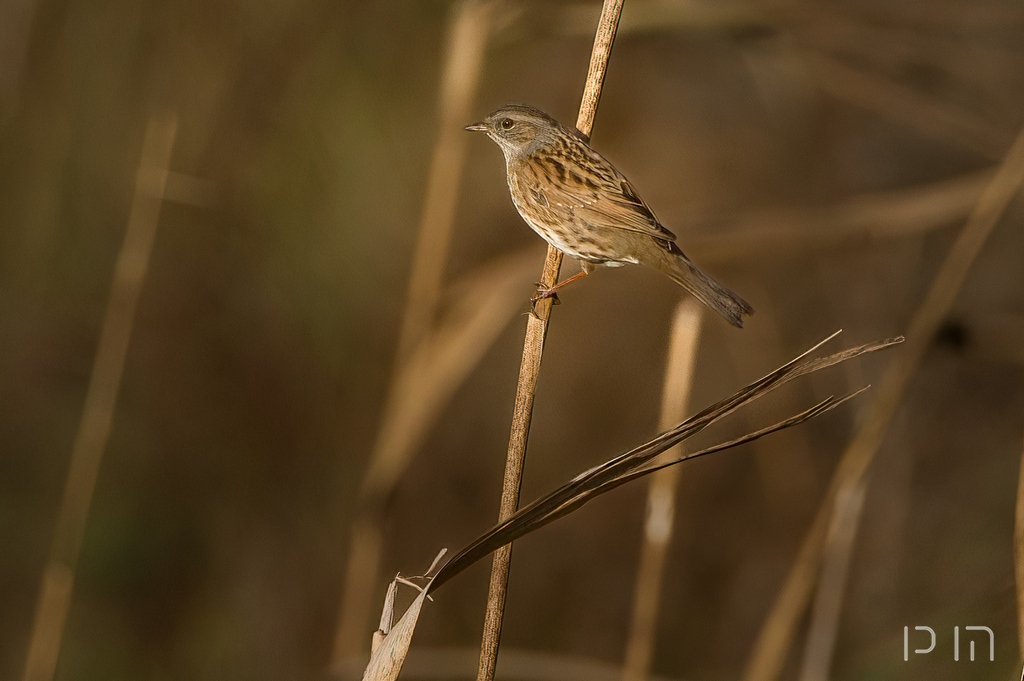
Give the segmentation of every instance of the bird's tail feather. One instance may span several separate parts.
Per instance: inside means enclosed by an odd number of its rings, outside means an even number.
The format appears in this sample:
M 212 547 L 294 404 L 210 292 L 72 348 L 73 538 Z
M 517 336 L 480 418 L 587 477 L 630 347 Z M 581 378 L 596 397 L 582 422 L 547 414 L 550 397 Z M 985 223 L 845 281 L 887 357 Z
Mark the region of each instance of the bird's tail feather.
M 675 248 L 657 261 L 658 268 L 679 284 L 701 302 L 718 313 L 734 326 L 743 328 L 743 317 L 753 314 L 754 310 L 749 304 L 733 292 L 701 271 L 679 249 Z

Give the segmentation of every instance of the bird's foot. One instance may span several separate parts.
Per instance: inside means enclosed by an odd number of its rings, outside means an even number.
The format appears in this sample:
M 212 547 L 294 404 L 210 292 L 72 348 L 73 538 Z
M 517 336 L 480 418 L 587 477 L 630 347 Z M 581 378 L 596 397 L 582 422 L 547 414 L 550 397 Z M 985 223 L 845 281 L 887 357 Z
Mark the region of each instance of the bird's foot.
M 530 299 L 530 302 L 535 306 L 540 301 L 548 298 L 552 299 L 552 304 L 556 305 L 561 303 L 556 290 L 557 287 L 547 288 L 542 282 L 536 282 L 537 290 L 537 294 Z

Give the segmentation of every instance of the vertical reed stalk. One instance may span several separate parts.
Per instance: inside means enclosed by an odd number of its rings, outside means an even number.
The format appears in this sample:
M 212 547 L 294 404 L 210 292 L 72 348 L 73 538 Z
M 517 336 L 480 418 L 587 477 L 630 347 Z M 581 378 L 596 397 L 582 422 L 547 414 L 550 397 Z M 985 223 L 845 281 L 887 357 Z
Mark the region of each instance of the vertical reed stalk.
M 1024 183 L 1024 129 L 1017 136 L 992 179 L 982 192 L 968 219 L 946 257 L 925 298 L 909 325 L 904 346 L 888 364 L 874 392 L 875 398 L 867 408 L 862 423 L 844 452 L 832 480 L 830 488 L 806 537 L 784 585 L 761 631 L 743 677 L 744 681 L 773 681 L 778 678 L 792 644 L 797 626 L 805 611 L 820 569 L 826 531 L 833 513 L 846 513 L 842 507 L 855 502 L 857 497 L 851 493 L 862 481 L 882 442 L 910 381 L 931 344 L 940 325 L 946 317 L 976 257 L 1010 202 Z
M 440 89 L 439 118 L 439 133 L 433 151 L 423 208 L 408 286 L 407 299 L 399 337 L 398 365 L 405 361 L 417 343 L 434 322 L 440 298 L 444 273 L 469 139 L 462 128 L 470 120 L 497 3 L 490 0 L 466 0 L 460 5 L 452 25 Z
M 674 466 L 654 474 L 648 490 L 647 513 L 624 663 L 623 681 L 644 681 L 649 677 L 655 645 L 659 609 L 667 552 L 674 528 L 675 500 L 681 467 Z M 700 303 L 688 296 L 678 304 L 673 320 L 659 423 L 661 430 L 667 430 L 686 419 L 702 319 Z M 680 455 L 682 446 L 678 445 L 660 456 L 674 459 Z
M 528 318 L 514 407 L 499 516 L 499 523 L 513 514 L 518 507 L 521 482 L 534 399 L 549 318 L 553 301 L 549 298 L 538 301 L 534 311 Z M 605 0 L 595 37 L 589 69 L 576 126 L 588 138 L 591 132 L 624 0 Z M 495 673 L 511 557 L 512 544 L 495 551 L 490 580 L 477 681 L 492 681 Z M 541 277 L 543 287 L 552 287 L 557 283 L 562 257 L 561 251 L 549 246 Z
M 860 515 L 863 505 L 868 480 L 862 479 L 859 485 L 849 490 L 850 498 L 837 503 L 826 539 L 824 561 L 811 614 L 810 627 L 800 674 L 800 681 L 827 681 L 830 677 L 830 668 L 839 626 L 839 619 Z
M 462 128 L 470 118 L 497 3 L 489 0 L 466 0 L 458 7 L 450 29 L 439 94 L 439 133 L 433 152 L 401 326 L 397 353 L 383 422 L 378 433 L 361 491 L 357 516 L 352 526 L 339 615 L 333 643 L 332 664 L 347 656 L 360 653 L 365 647 L 365 632 L 371 617 L 383 542 L 381 523 L 384 501 L 397 474 L 380 485 L 374 482 L 380 468 L 404 469 L 412 453 L 414 436 L 396 445 L 390 434 L 398 428 L 410 433 L 414 429 L 394 423 L 393 414 L 417 347 L 429 335 L 437 315 L 454 217 L 458 199 L 468 140 Z
M 54 675 L 71 601 L 77 563 L 80 555 L 89 511 L 103 454 L 108 441 L 137 305 L 148 267 L 161 207 L 176 130 L 176 115 L 171 111 L 152 115 L 146 130 L 133 201 L 123 244 L 116 263 L 115 272 L 79 426 L 75 439 L 52 548 L 44 571 L 33 624 L 23 681 L 50 681 Z

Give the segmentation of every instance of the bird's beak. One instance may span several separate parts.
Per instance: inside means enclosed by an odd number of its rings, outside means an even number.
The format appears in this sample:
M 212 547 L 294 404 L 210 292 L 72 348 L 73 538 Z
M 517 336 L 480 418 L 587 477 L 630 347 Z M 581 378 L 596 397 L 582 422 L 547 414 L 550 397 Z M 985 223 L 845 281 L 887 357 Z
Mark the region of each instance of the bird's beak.
M 485 122 L 481 121 L 465 126 L 464 130 L 471 131 L 485 132 L 489 129 Z

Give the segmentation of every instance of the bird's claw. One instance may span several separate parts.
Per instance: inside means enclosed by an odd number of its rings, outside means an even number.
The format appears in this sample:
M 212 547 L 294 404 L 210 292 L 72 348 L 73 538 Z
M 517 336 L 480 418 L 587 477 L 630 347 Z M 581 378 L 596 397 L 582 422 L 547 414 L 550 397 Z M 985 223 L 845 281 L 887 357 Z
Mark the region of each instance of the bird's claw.
M 540 301 L 549 298 L 552 300 L 552 304 L 555 305 L 560 304 L 560 300 L 556 291 L 553 289 L 545 287 L 543 284 L 538 282 L 537 285 L 537 295 L 533 296 L 529 301 L 535 306 Z

